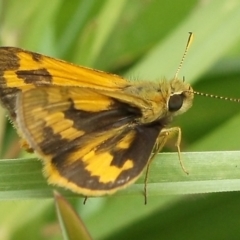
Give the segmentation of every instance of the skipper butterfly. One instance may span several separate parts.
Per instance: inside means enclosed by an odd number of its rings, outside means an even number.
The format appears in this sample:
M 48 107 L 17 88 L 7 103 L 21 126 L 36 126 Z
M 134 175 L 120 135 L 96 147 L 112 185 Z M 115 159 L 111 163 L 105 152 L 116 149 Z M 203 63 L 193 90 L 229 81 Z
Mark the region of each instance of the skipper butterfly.
M 44 174 L 47 178 L 49 183 L 64 187 L 85 196 L 98 196 L 106 194 L 111 194 L 133 183 L 150 163 L 154 155 L 159 152 L 172 134 L 177 134 L 177 140 L 176 145 L 180 156 L 181 129 L 179 127 L 167 128 L 168 124 L 174 116 L 184 113 L 191 107 L 195 92 L 189 84 L 177 78 L 177 74 L 170 82 L 164 79 L 157 82 L 143 81 L 132 82 L 116 75 L 80 66 L 32 52 L 12 47 L 0 47 L 0 99 L 2 104 L 8 111 L 11 120 L 16 127 L 26 149 L 35 151 L 42 160 L 44 165 Z M 191 33 L 186 48 L 179 70 L 192 38 Z

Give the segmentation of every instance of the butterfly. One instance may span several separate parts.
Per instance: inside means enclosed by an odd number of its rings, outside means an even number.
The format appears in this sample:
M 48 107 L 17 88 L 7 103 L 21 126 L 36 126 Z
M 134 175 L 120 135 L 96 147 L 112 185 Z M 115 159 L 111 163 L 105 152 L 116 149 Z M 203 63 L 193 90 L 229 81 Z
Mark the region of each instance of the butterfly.
M 85 196 L 99 196 L 113 193 L 135 182 L 141 174 L 149 165 L 154 155 L 160 151 L 171 135 L 177 134 L 177 148 L 180 155 L 181 128 L 177 127 L 167 128 L 172 118 L 187 111 L 191 107 L 194 96 L 194 92 L 191 86 L 176 76 L 169 81 L 163 79 L 157 82 L 145 81 L 129 81 L 117 75 L 72 64 L 61 60 L 13 47 L 0 47 L 0 102 L 7 109 L 10 118 L 22 139 L 23 145 L 27 150 L 33 150 L 42 160 L 44 166 L 43 171 L 49 183 L 69 189 Z M 192 38 L 192 33 L 190 35 L 185 54 Z

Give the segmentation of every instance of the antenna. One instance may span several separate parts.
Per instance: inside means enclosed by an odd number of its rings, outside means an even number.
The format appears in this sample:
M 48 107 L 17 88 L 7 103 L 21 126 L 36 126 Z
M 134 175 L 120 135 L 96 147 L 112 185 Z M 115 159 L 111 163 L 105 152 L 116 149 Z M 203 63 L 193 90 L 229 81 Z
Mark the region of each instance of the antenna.
M 196 91 L 187 91 L 195 94 L 197 94 L 196 95 L 208 97 L 218 99 L 234 102 L 240 103 L 240 99 L 236 98 L 225 97 L 212 94 L 204 93 Z M 175 75 L 174 79 L 177 79 L 178 74 L 182 66 L 184 61 L 189 48 L 193 40 L 193 33 L 191 32 L 189 32 L 189 36 L 186 47 L 184 53 L 177 70 Z M 184 77 L 183 80 L 184 82 Z
M 191 32 L 189 32 L 189 36 L 185 50 L 182 58 L 179 65 L 175 75 L 174 78 L 175 80 L 177 77 L 179 72 L 182 67 L 184 61 L 189 48 L 193 40 L 193 33 Z
M 240 100 L 240 99 L 234 98 L 225 97 L 211 94 L 205 93 L 194 91 L 191 92 L 197 95 L 208 97 L 219 99 L 233 102 L 238 102 L 239 104 Z

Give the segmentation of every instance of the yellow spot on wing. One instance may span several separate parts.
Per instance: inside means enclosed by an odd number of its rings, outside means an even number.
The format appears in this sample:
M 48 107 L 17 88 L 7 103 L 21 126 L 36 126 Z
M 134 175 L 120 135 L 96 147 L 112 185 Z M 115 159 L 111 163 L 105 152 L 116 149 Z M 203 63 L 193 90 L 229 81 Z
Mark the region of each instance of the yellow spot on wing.
M 111 138 L 117 134 L 118 134 L 119 129 L 115 129 L 98 136 L 94 135 L 90 137 L 88 138 L 90 139 L 85 139 L 85 141 L 76 151 L 71 153 L 66 161 L 70 163 L 72 162 L 79 161 L 80 158 L 83 161 L 88 158 L 83 158 L 88 154 L 89 154 L 101 144 L 110 138 Z
M 73 126 L 74 122 L 72 120 L 66 119 L 59 119 L 61 120 L 53 125 L 51 125 L 52 131 L 53 129 L 54 134 L 57 134 L 62 132 L 68 129 Z
M 83 131 L 79 131 L 76 129 L 72 127 L 70 128 L 69 128 L 60 133 L 60 134 L 63 139 L 72 140 L 73 140 L 83 135 L 84 135 L 85 132 Z
M 99 177 L 99 181 L 103 183 L 105 183 L 114 182 L 119 175 L 125 170 L 131 169 L 133 166 L 133 161 L 129 160 L 130 159 L 126 160 L 122 167 L 111 165 L 113 158 L 113 157 L 110 153 L 106 152 L 96 154 L 94 153 L 96 152 L 92 151 L 91 152 L 84 156 L 83 160 L 87 164 L 86 169 L 90 172 L 91 176 L 95 176 Z
M 46 126 L 51 126 L 58 122 L 63 120 L 64 118 L 64 114 L 61 112 L 58 112 L 54 113 L 45 117 Z
M 45 125 L 46 126 L 51 128 L 54 134 L 59 134 L 63 139 L 72 140 L 76 139 L 76 138 L 81 136 L 85 133 L 84 131 L 80 131 L 77 129 L 73 127 L 74 123 L 74 121 L 67 119 L 65 119 L 65 117 L 63 113 L 61 112 L 57 112 L 44 117 Z
M 112 99 L 101 94 L 97 93 L 92 89 L 92 90 L 81 88 L 72 88 L 68 90 L 68 95 L 73 101 L 75 110 L 76 109 L 78 109 L 91 112 L 100 112 L 100 111 L 109 109 L 110 107 L 113 103 Z
M 119 149 L 128 149 L 131 143 L 132 143 L 135 136 L 135 133 L 136 132 L 132 131 L 130 132 L 123 137 L 120 142 L 117 143 L 116 148 Z
M 35 86 L 30 84 L 26 84 L 24 80 L 25 79 L 20 78 L 16 75 L 15 71 L 5 71 L 3 76 L 6 80 L 7 78 L 6 84 L 6 88 L 17 88 L 21 90 L 28 90 L 32 88 L 35 88 Z

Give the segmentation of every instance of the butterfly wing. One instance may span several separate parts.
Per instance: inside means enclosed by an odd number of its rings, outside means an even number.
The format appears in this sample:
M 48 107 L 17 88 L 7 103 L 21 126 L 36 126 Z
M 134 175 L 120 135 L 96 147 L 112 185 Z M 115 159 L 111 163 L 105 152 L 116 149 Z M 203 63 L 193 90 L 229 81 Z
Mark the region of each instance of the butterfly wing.
M 11 120 L 15 125 L 16 115 L 16 102 L 17 94 L 28 90 L 34 88 L 42 86 L 63 86 L 65 87 L 70 86 L 94 89 L 104 92 L 110 97 L 119 99 L 123 102 L 134 104 L 140 108 L 149 108 L 149 102 L 140 97 L 134 96 L 127 94 L 124 90 L 131 85 L 128 81 L 116 75 L 75 65 L 67 62 L 17 48 L 9 47 L 0 47 L 0 101 L 4 107 L 8 110 Z M 26 140 L 22 139 L 22 146 L 28 151 L 33 151 L 27 144 Z M 19 134 L 23 138 L 20 131 L 17 129 Z
M 135 181 L 147 164 L 157 138 L 163 126 L 159 124 L 145 125 L 139 125 L 136 120 L 139 116 L 139 110 L 125 103 L 122 103 L 115 99 L 101 94 L 101 93 L 92 89 L 69 87 L 58 87 L 41 87 L 29 90 L 19 94 L 17 102 L 17 123 L 23 135 L 28 141 L 30 145 L 42 158 L 45 166 L 44 171 L 50 183 L 65 187 L 75 192 L 88 196 L 92 195 L 94 196 L 112 193 L 121 188 L 122 188 Z
M 122 89 L 128 85 L 128 82 L 124 79 L 116 75 L 75 65 L 58 59 L 56 59 L 32 52 L 23 50 L 18 48 L 8 47 L 0 47 L 0 99 L 2 103 L 8 110 L 12 119 L 15 120 L 16 116 L 15 112 L 16 96 L 18 92 L 27 90 L 39 86 L 53 85 L 62 86 L 78 86 L 92 88 L 96 88 L 111 91 L 117 91 Z

